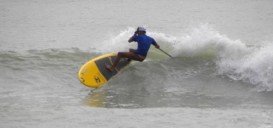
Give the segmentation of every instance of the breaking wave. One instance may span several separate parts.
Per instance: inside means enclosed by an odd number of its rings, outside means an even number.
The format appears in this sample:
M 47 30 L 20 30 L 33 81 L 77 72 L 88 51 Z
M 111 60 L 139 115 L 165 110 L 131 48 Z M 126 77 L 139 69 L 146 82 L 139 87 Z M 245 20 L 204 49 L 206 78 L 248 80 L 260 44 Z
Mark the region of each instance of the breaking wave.
M 272 69 L 273 61 L 273 45 L 255 46 L 250 46 L 239 40 L 234 40 L 229 38 L 225 35 L 221 34 L 217 31 L 208 25 L 202 25 L 199 27 L 190 29 L 180 36 L 176 37 L 153 31 L 148 32 L 147 34 L 155 38 L 162 48 L 168 52 L 176 58 L 201 59 L 207 59 L 212 62 L 215 66 L 217 74 L 229 77 L 231 79 L 248 83 L 257 87 L 261 90 L 272 91 L 273 89 L 273 67 Z M 111 52 L 124 51 L 131 47 L 136 47 L 136 43 L 131 43 L 128 45 L 127 41 L 130 36 L 134 32 L 134 28 L 128 28 L 112 38 L 103 42 L 102 47 L 85 51 L 76 48 L 66 49 L 56 49 L 34 50 L 29 50 L 24 53 L 19 53 L 11 51 L 0 51 L 0 60 L 2 69 L 7 68 L 14 70 L 30 68 L 34 67 L 32 65 L 39 67 L 48 66 L 56 66 L 61 67 L 62 65 L 78 67 L 85 62 L 93 57 L 103 53 Z M 168 59 L 168 57 L 154 48 L 152 48 L 149 54 L 148 60 Z M 205 63 L 203 68 L 206 68 Z

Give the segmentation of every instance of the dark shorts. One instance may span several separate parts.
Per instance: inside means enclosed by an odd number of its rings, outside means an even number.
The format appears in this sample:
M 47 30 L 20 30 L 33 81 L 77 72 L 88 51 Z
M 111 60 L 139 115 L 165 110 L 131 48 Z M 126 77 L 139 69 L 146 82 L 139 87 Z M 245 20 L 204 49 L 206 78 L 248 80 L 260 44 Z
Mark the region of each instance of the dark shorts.
M 131 49 L 128 51 L 135 54 L 131 57 L 133 58 L 130 58 L 130 59 L 138 61 L 143 61 L 146 57 L 146 56 L 138 54 L 136 50 L 132 49 Z
M 138 51 L 134 49 L 130 49 L 130 52 L 132 52 L 138 55 L 138 56 L 144 58 L 142 57 L 146 58 L 146 54 L 139 53 Z

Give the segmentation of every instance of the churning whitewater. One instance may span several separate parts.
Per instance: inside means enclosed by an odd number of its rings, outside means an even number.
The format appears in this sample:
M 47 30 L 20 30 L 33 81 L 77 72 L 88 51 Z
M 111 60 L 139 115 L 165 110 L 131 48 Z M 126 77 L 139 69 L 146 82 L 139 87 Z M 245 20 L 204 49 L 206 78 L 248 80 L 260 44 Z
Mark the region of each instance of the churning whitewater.
M 248 45 L 242 42 L 238 39 L 234 40 L 229 38 L 225 35 L 221 34 L 210 26 L 206 24 L 195 28 L 190 29 L 182 35 L 178 37 L 176 37 L 162 33 L 156 32 L 151 32 L 147 34 L 149 34 L 157 39 L 160 44 L 177 58 L 190 58 L 194 59 L 198 58 L 205 59 L 210 59 L 211 62 L 214 63 L 217 69 L 216 73 L 220 75 L 226 76 L 233 80 L 246 82 L 251 85 L 258 86 L 258 90 L 263 91 L 272 91 L 273 87 L 273 71 L 272 67 L 273 63 L 273 56 L 272 51 L 273 45 L 269 44 L 266 44 L 262 46 L 258 45 Z M 134 28 L 129 28 L 118 35 L 109 40 L 105 41 L 103 49 L 97 49 L 102 52 L 119 51 L 125 51 L 134 46 L 135 45 L 129 45 L 125 43 L 128 39 L 127 39 L 134 30 Z M 157 56 L 153 54 L 161 54 L 154 48 L 150 56 Z M 205 64 L 203 68 L 206 68 Z M 153 59 L 158 59 L 154 57 Z
M 200 59 L 207 60 L 215 66 L 215 72 L 219 75 L 225 76 L 233 80 L 249 83 L 249 86 L 257 86 L 259 91 L 272 91 L 273 87 L 273 56 L 272 45 L 258 46 L 259 45 L 249 46 L 239 40 L 233 40 L 224 35 L 221 34 L 208 25 L 199 25 L 201 26 L 190 30 L 185 34 L 179 37 L 172 36 L 162 33 L 152 31 L 148 34 L 156 38 L 159 44 L 178 59 L 180 58 L 183 62 L 183 58 L 192 59 Z M 104 42 L 103 47 L 99 48 L 91 48 L 91 50 L 83 51 L 77 48 L 67 49 L 49 49 L 40 51 L 34 49 L 23 52 L 17 53 L 14 51 L 2 51 L 1 53 L 2 67 L 10 67 L 9 71 L 17 67 L 12 68 L 9 66 L 13 63 L 18 63 L 26 59 L 32 60 L 34 64 L 39 63 L 40 59 L 33 59 L 33 57 L 48 59 L 57 58 L 61 60 L 65 59 L 65 62 L 56 62 L 58 63 L 68 65 L 72 65 L 73 61 L 66 63 L 70 59 L 75 59 L 81 62 L 87 61 L 81 56 L 84 53 L 91 56 L 110 52 L 127 51 L 130 47 L 135 49 L 135 45 L 126 43 L 127 39 L 134 30 L 134 29 L 130 27 L 116 36 Z M 151 54 L 148 60 L 164 60 L 169 59 L 155 49 L 153 49 L 150 54 Z M 28 70 L 24 66 L 21 70 Z M 204 62 L 203 68 L 206 69 L 206 65 Z M 169 72 L 167 68 L 165 72 Z

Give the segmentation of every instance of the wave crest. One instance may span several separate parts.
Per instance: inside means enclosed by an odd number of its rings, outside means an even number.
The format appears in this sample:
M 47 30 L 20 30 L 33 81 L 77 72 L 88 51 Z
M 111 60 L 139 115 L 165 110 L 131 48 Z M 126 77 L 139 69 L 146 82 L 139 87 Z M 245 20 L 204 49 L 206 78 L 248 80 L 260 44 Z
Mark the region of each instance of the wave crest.
M 201 25 L 200 27 L 194 28 L 179 37 L 171 36 L 166 34 L 153 31 L 148 32 L 147 34 L 155 38 L 157 42 L 162 46 L 160 47 L 170 53 L 177 58 L 200 59 L 208 59 L 215 64 L 216 72 L 217 74 L 227 76 L 234 80 L 238 80 L 255 85 L 261 90 L 273 91 L 273 85 L 273 45 L 257 46 L 249 46 L 241 41 L 239 40 L 233 40 L 224 35 L 221 34 L 208 25 Z M 77 48 L 65 49 L 30 50 L 25 53 L 10 52 L 0 51 L 0 58 L 1 66 L 4 67 L 17 69 L 19 68 L 23 69 L 31 67 L 27 65 L 45 66 L 55 66 L 70 65 L 74 66 L 76 61 L 78 66 L 93 57 L 103 53 L 111 52 L 124 51 L 136 46 L 136 43 L 132 43 L 128 45 L 127 41 L 130 36 L 134 32 L 134 28 L 128 28 L 112 38 L 102 43 L 102 47 L 85 51 L 84 51 Z M 157 49 L 152 48 L 148 58 L 152 60 L 164 59 L 169 58 Z M 204 64 L 204 68 L 206 68 L 206 64 Z

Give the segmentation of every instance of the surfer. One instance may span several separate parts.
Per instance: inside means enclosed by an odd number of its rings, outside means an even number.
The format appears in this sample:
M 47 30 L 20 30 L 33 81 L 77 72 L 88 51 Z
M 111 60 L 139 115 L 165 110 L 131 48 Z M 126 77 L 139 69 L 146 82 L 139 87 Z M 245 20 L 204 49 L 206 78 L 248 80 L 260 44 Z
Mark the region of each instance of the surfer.
M 115 60 L 112 66 L 106 64 L 105 67 L 108 71 L 112 72 L 115 68 L 119 62 L 121 58 L 128 58 L 129 61 L 133 60 L 140 61 L 140 62 L 144 61 L 146 57 L 149 50 L 151 44 L 155 46 L 158 50 L 160 47 L 153 38 L 146 35 L 146 29 L 142 27 L 138 27 L 134 34 L 128 41 L 129 43 L 133 42 L 137 42 L 138 44 L 138 46 L 136 50 L 134 49 L 130 49 L 129 52 L 118 52 L 117 58 Z

